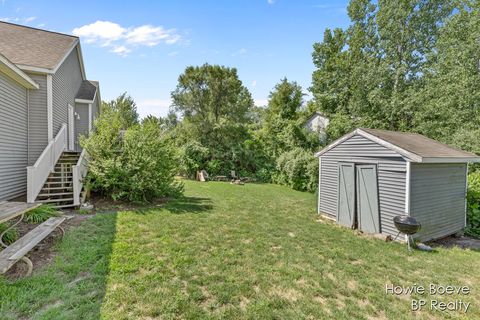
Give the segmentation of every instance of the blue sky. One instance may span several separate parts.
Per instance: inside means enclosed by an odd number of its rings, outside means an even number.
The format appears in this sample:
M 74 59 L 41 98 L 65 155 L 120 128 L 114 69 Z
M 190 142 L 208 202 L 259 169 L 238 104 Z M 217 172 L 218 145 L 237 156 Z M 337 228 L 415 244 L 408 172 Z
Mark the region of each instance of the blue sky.
M 126 91 L 136 100 L 140 114 L 166 115 L 170 102 L 170 92 L 175 88 L 178 77 L 188 65 L 200 65 L 206 62 L 238 68 L 238 75 L 259 105 L 265 104 L 270 91 L 283 76 L 298 82 L 306 92 L 310 85 L 313 68 L 311 56 L 313 43 L 322 40 L 324 28 L 346 27 L 349 21 L 346 10 L 348 1 L 318 0 L 290 0 L 172 1 L 84 1 L 79 2 L 63 1 L 26 1 L 0 0 L 0 19 L 12 22 L 80 36 L 88 79 L 101 81 L 102 99 L 109 100 Z

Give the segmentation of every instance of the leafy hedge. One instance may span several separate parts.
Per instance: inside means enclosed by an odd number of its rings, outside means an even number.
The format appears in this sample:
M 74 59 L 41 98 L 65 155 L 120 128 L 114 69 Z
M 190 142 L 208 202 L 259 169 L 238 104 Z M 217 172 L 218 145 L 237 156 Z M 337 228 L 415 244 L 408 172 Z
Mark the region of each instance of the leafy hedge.
M 134 202 L 146 202 L 158 197 L 176 196 L 183 192 L 183 185 L 174 178 L 179 169 L 177 155 L 174 149 L 163 136 L 160 128 L 156 123 L 147 121 L 141 124 L 136 124 L 124 130 L 121 114 L 117 111 L 106 108 L 96 122 L 96 131 L 86 139 L 82 139 L 82 145 L 89 155 L 89 173 L 87 181 L 92 190 L 103 193 L 115 200 L 124 200 Z
M 296 190 L 304 191 L 315 192 L 318 186 L 318 159 L 314 157 L 312 153 L 300 148 L 295 148 L 290 151 L 288 151 L 280 155 L 276 163 L 276 171 L 273 176 L 273 181 L 276 183 L 286 185 Z
M 469 173 L 468 180 L 467 205 L 467 223 L 466 234 L 472 236 L 476 237 L 480 237 L 480 171 Z

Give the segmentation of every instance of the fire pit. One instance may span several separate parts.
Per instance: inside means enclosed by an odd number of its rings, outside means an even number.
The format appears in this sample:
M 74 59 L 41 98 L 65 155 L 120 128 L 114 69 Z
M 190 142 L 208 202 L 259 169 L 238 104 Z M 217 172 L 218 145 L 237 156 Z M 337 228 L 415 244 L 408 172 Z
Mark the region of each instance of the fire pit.
M 393 219 L 395 227 L 399 230 L 399 234 L 403 233 L 407 235 L 407 239 L 408 249 L 410 252 L 411 248 L 411 244 L 412 238 L 411 240 L 412 235 L 416 233 L 421 229 L 421 225 L 417 220 L 412 217 L 406 216 L 397 216 L 393 218 Z

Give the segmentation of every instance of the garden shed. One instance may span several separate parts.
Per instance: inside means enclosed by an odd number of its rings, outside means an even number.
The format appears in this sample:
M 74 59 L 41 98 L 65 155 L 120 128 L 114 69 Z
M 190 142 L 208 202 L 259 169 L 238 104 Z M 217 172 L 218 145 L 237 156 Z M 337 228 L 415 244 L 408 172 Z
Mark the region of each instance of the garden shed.
M 337 221 L 341 225 L 362 230 L 367 233 L 378 233 L 394 236 L 398 234 L 392 219 L 398 215 L 410 215 L 422 224 L 422 229 L 414 238 L 423 241 L 444 237 L 461 231 L 466 226 L 466 191 L 468 167 L 468 162 L 480 162 L 480 156 L 451 147 L 418 134 L 360 128 L 340 138 L 316 154 L 319 159 L 319 191 L 318 212 Z

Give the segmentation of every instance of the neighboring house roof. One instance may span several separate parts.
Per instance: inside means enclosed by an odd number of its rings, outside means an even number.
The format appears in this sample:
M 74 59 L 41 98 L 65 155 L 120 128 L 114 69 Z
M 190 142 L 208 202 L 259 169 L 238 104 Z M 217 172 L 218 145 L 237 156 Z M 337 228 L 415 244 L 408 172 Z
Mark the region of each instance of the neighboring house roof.
M 0 71 L 21 85 L 28 89 L 39 89 L 39 85 L 35 82 L 26 74 L 4 56 L 0 53 Z
M 96 81 L 84 80 L 81 85 L 79 89 L 75 98 L 76 103 L 77 102 L 92 102 L 95 98 L 97 92 L 98 86 L 98 82 Z
M 75 47 L 79 41 L 78 37 L 68 35 L 29 27 L 5 22 L 0 22 L 0 52 L 21 69 L 35 68 L 51 70 L 52 71 L 56 70 L 66 57 Z
M 434 163 L 452 163 L 475 162 L 480 162 L 480 157 L 475 154 L 451 147 L 447 145 L 419 134 L 413 133 L 400 132 L 383 130 L 359 128 L 337 140 L 316 154 L 317 157 L 320 156 L 351 137 L 355 135 L 360 135 L 398 153 L 413 162 Z

